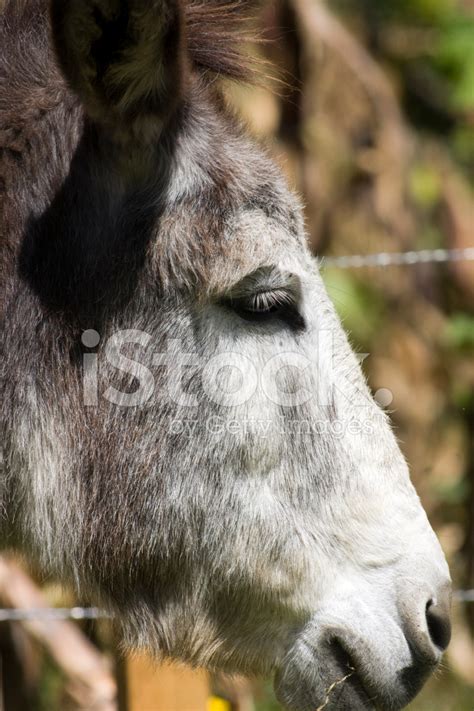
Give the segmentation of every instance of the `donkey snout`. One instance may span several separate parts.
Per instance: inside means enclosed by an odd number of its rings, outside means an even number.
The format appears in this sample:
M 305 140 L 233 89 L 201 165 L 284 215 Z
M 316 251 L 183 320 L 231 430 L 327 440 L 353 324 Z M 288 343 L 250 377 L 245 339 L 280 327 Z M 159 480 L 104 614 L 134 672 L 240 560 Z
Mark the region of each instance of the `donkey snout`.
M 450 640 L 450 619 L 451 585 L 444 576 L 440 585 L 415 584 L 398 604 L 381 606 L 375 598 L 352 597 L 340 602 L 333 601 L 330 606 L 318 613 L 298 636 L 283 661 L 275 680 L 275 688 L 280 702 L 290 711 L 312 711 L 320 707 L 328 711 L 397 711 L 404 708 L 420 690 L 428 677 L 436 667 Z

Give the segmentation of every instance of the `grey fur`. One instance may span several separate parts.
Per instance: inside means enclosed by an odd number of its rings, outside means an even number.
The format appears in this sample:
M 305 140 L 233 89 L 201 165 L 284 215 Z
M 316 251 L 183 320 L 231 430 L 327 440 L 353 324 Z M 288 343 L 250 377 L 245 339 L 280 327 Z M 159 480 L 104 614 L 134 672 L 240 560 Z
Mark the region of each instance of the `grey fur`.
M 407 469 L 386 417 L 375 405 L 307 248 L 300 204 L 266 153 L 248 135 L 185 56 L 176 63 L 183 76 L 171 119 L 160 97 L 145 117 L 139 111 L 129 122 L 72 80 L 90 114 L 66 85 L 52 52 L 44 1 L 9 2 L 0 25 L 0 187 L 2 206 L 0 269 L 1 507 L 3 544 L 21 549 L 47 571 L 73 583 L 79 592 L 118 613 L 124 643 L 199 665 L 251 674 L 278 671 L 277 689 L 283 702 L 294 709 L 312 709 L 325 702 L 327 688 L 348 670 L 334 644 L 349 654 L 367 691 L 348 679 L 325 709 L 371 709 L 366 692 L 384 709 L 398 709 L 408 702 L 440 657 L 430 643 L 424 615 L 427 601 L 447 591 L 449 576 L 444 558 L 409 480 Z M 291 407 L 271 399 L 259 386 L 243 403 L 223 402 L 203 391 L 202 375 L 218 353 L 236 354 L 244 382 L 282 353 L 311 362 L 303 377 L 312 397 Z M 236 302 L 265 281 L 265 274 L 296 303 L 300 327 L 289 317 L 250 322 L 235 310 Z M 153 366 L 153 354 L 165 354 L 176 364 L 181 350 L 198 356 L 199 363 L 182 371 L 183 389 L 198 396 L 198 406 L 179 405 L 166 368 Z M 132 329 L 146 334 L 146 347 L 129 343 L 121 353 L 142 363 L 120 372 L 105 352 L 114 334 Z M 145 365 L 154 373 L 154 390 L 140 407 L 121 407 L 102 397 L 105 391 L 134 392 Z M 208 385 L 231 390 L 237 382 L 233 369 L 207 371 Z M 97 405 L 84 403 L 84 377 L 93 377 L 98 362 Z M 301 372 L 283 370 L 284 392 L 299 392 Z M 100 334 L 99 348 L 87 348 L 81 339 L 85 329 Z M 406 638 L 425 651 L 422 662 L 415 661 Z M 320 344 L 332 333 L 334 357 Z M 178 4 L 154 2 L 152 7 L 176 10 Z M 413 665 L 413 674 L 407 682 L 401 672 Z

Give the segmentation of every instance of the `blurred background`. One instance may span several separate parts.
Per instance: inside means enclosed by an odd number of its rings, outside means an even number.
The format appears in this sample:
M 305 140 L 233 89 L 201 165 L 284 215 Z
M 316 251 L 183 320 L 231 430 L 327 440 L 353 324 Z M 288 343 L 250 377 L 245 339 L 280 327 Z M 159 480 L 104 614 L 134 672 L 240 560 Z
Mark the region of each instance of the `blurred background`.
M 464 249 L 474 245 L 474 0 L 270 0 L 263 4 L 258 22 L 266 42 L 257 50 L 265 59 L 262 81 L 255 86 L 225 85 L 226 95 L 258 137 L 265 141 L 304 201 L 311 245 L 317 256 L 359 255 L 443 248 Z M 384 389 L 385 402 L 423 504 L 448 556 L 456 589 L 474 589 L 474 261 L 352 268 L 323 265 L 322 274 L 356 350 L 368 355 L 362 363 L 374 393 Z M 108 689 L 119 667 L 111 628 L 106 620 L 62 623 L 59 630 L 47 623 L 0 622 L 1 673 L 6 711 L 48 711 L 95 708 L 84 690 L 88 679 Z M 443 666 L 410 708 L 414 711 L 474 711 L 474 602 L 454 601 L 454 635 Z M 53 605 L 68 606 L 77 602 L 53 583 L 25 578 L 20 563 L 6 558 L 0 564 L 0 607 Z M 270 683 L 215 678 L 212 682 L 217 697 L 231 699 L 241 711 L 277 711 Z M 214 699 L 215 710 L 227 708 Z

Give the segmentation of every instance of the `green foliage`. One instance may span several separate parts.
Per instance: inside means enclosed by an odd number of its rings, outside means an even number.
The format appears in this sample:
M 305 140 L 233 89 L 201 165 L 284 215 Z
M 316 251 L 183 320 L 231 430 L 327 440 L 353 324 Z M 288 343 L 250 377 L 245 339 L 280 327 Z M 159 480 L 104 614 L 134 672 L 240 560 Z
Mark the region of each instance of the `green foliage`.
M 380 328 L 385 311 L 385 304 L 383 299 L 370 284 L 355 280 L 353 274 L 340 270 L 331 268 L 323 270 L 323 277 L 329 294 L 347 331 L 352 335 L 354 342 L 363 348 L 369 345 L 378 329 Z
M 468 481 L 466 479 L 458 480 L 454 479 L 453 481 L 439 482 L 434 482 L 432 488 L 438 500 L 444 504 L 453 505 L 461 504 L 465 501 L 470 490 Z
M 417 237 L 415 245 L 416 249 L 435 249 L 444 247 L 446 242 L 445 236 L 438 227 L 430 223 L 420 230 L 420 232 Z
M 64 689 L 65 679 L 61 672 L 48 655 L 44 655 L 42 662 L 43 663 L 38 698 L 38 705 L 35 711 L 49 711 L 61 708 L 61 701 Z
M 431 130 L 438 130 L 446 135 L 446 128 L 459 130 L 459 125 L 452 126 L 452 122 L 462 122 L 462 114 L 474 109 L 474 16 L 465 9 L 459 0 L 399 0 L 395 3 L 390 0 L 336 0 L 335 5 L 349 17 L 356 17 L 363 13 L 366 27 L 370 28 L 378 52 L 387 55 L 384 59 L 392 60 L 402 75 L 400 85 L 402 91 L 407 91 L 408 111 Z M 416 36 L 417 31 L 422 39 L 419 44 L 407 42 L 405 54 L 399 51 L 394 57 L 389 38 L 395 33 Z M 471 125 L 466 115 L 466 126 Z M 436 113 L 441 120 L 436 122 Z
M 474 107 L 474 18 L 466 13 L 455 0 L 403 0 L 397 7 L 398 22 L 413 24 L 433 30 L 433 44 L 420 56 L 439 80 L 438 89 L 442 87 L 446 90 L 447 107 L 454 111 L 464 111 Z
M 432 208 L 438 201 L 441 194 L 441 178 L 438 172 L 428 165 L 422 165 L 418 164 L 413 167 L 410 177 L 409 189 L 411 195 L 417 204 L 425 208 Z
M 425 23 L 425 24 L 434 25 L 442 23 L 449 19 L 456 12 L 459 5 L 455 0 L 400 0 L 396 5 L 398 15 L 412 22 Z M 386 0 L 380 4 L 384 5 L 388 4 Z
M 474 411 L 474 393 L 471 384 L 460 379 L 455 381 L 452 385 L 451 390 L 451 401 L 460 412 Z
M 274 695 L 273 689 L 273 685 L 271 681 L 267 681 L 262 687 L 261 692 L 257 700 L 256 707 L 256 711 L 281 711 L 282 707 L 278 703 Z
M 444 342 L 450 347 L 457 350 L 469 350 L 474 349 L 474 318 L 471 314 L 462 312 L 453 315 L 448 322 L 444 334 Z
M 474 127 L 469 125 L 462 125 L 453 132 L 452 146 L 455 158 L 466 168 L 470 170 L 472 176 L 474 176 Z
M 474 108 L 474 18 L 467 17 L 460 14 L 449 21 L 441 29 L 438 41 L 435 46 L 434 59 L 434 65 L 449 79 L 450 85 L 449 99 L 454 110 L 468 110 Z

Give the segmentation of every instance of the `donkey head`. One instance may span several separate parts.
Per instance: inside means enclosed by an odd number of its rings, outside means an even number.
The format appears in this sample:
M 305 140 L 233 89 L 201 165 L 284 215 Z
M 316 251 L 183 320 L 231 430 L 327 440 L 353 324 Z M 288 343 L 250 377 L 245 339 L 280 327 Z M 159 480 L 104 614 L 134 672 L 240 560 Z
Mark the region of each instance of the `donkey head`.
M 36 531 L 38 555 L 47 550 L 48 562 L 119 613 L 125 642 L 200 665 L 245 673 L 275 673 L 277 696 L 290 709 L 400 709 L 414 696 L 448 644 L 450 583 L 445 559 L 409 479 L 407 467 L 386 417 L 372 398 L 307 247 L 300 204 L 264 151 L 252 141 L 216 95 L 207 69 L 238 73 L 231 61 L 236 51 L 228 30 L 242 3 L 147 0 L 56 0 L 52 4 L 52 34 L 61 72 L 82 106 L 80 118 L 71 110 L 69 131 L 78 136 L 67 169 L 50 205 L 29 229 L 21 261 L 22 276 L 47 315 L 61 313 L 61 329 L 83 349 L 63 361 L 58 353 L 42 366 L 55 391 L 37 393 L 37 468 L 49 469 L 22 519 Z M 51 348 L 60 348 L 52 325 Z

